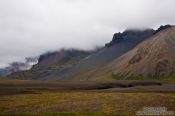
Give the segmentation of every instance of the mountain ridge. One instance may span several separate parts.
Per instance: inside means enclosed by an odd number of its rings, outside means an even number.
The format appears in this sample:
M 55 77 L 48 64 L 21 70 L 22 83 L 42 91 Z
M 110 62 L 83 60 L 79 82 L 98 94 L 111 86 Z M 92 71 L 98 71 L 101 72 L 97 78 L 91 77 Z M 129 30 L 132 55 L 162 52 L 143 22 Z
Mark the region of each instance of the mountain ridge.
M 175 47 L 175 26 L 172 26 L 162 30 L 157 29 L 160 30 L 153 36 L 146 40 L 140 44 L 135 48 L 122 56 L 109 65 L 110 66 L 111 66 L 114 73 L 115 74 L 121 74 L 126 75 L 126 74 L 130 75 L 135 74 L 140 75 L 138 74 L 147 75 L 155 75 L 159 76 L 167 75 L 175 71 Z
M 86 51 L 74 49 L 62 49 L 59 51 L 51 52 L 47 52 L 41 55 L 40 56 L 37 64 L 34 65 L 30 70 L 26 71 L 16 72 L 8 76 L 8 78 L 13 78 L 18 79 L 22 78 L 31 79 L 48 79 L 46 78 L 52 79 L 53 75 L 59 74 L 58 75 L 64 74 L 69 68 L 70 68 L 82 59 L 88 56 L 88 55 L 93 53 L 95 51 Z M 58 78 L 59 80 L 59 77 Z
M 110 76 L 119 74 L 124 75 L 132 75 L 132 71 L 134 65 L 141 60 L 144 55 L 147 54 L 147 49 L 150 49 L 151 51 L 155 51 L 152 57 L 157 53 L 164 50 L 162 49 L 157 49 L 160 47 L 165 48 L 170 45 L 171 46 L 175 45 L 171 42 L 167 42 L 167 46 L 164 46 L 163 41 L 159 41 L 159 39 L 163 38 L 167 30 L 172 30 L 173 34 L 175 32 L 174 26 L 168 25 L 161 26 L 156 30 L 151 29 L 139 30 L 127 30 L 121 33 L 115 33 L 113 37 L 111 42 L 107 43 L 104 47 L 100 48 L 98 51 L 86 54 L 85 56 L 77 60 L 73 64 L 68 61 L 77 57 L 76 55 L 71 55 L 71 52 L 67 51 L 67 54 L 64 49 L 53 53 L 47 53 L 40 56 L 38 64 L 33 67 L 31 71 L 20 73 L 13 74 L 8 77 L 13 78 L 20 78 L 21 74 L 22 77 L 30 79 L 53 80 L 109 80 L 114 79 Z M 162 66 L 168 62 L 165 60 L 158 62 L 158 71 L 162 70 Z M 145 49 L 140 49 L 140 47 L 143 43 L 147 43 L 147 41 L 152 45 L 157 46 L 152 48 L 149 44 L 145 47 L 142 47 Z M 145 70 L 141 63 L 140 66 L 136 66 L 138 70 L 140 68 Z M 144 62 L 149 62 L 150 66 L 155 63 L 150 60 Z M 156 41 L 152 41 L 152 38 L 154 38 L 157 37 Z M 80 55 L 82 51 L 79 51 L 78 57 Z M 157 42 L 160 42 L 160 44 L 153 44 Z M 169 38 L 174 38 L 174 34 L 172 37 Z M 175 41 L 170 39 L 169 41 Z M 159 54 L 159 58 L 160 56 L 163 54 Z M 138 72 L 144 72 L 143 70 Z M 170 73 L 169 71 L 164 73 Z M 173 50 L 170 52 L 174 53 Z M 133 73 L 134 75 L 138 73 Z M 137 53 L 137 49 L 139 49 L 138 51 Z M 169 56 L 170 58 L 173 56 Z M 73 53 L 76 54 L 76 52 Z

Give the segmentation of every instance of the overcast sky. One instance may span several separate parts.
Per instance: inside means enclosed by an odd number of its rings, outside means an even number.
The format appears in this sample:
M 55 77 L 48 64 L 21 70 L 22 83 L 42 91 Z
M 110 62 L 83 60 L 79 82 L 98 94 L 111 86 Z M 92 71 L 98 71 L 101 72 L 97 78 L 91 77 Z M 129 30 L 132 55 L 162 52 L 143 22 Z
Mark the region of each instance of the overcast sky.
M 175 24 L 175 0 L 0 0 L 0 67 L 4 66 L 13 61 L 19 61 L 28 56 L 35 56 L 47 51 L 60 49 L 61 48 L 72 48 L 91 49 L 97 46 L 103 45 L 108 42 L 112 39 L 113 33 L 120 31 L 122 31 L 127 28 L 142 28 L 149 27 L 156 28 L 160 25 L 165 24 Z

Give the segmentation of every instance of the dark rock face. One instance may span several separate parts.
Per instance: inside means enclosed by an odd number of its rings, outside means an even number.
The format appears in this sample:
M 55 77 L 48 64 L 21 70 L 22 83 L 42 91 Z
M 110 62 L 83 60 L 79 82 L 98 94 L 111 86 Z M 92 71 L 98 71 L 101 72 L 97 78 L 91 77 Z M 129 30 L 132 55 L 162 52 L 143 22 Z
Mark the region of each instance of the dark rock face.
M 157 29 L 159 32 L 155 34 L 151 37 L 145 41 L 144 41 L 134 48 L 122 56 L 118 58 L 113 62 L 111 64 L 111 69 L 113 72 L 113 74 L 120 75 L 127 75 L 131 77 L 133 76 L 131 75 L 140 75 L 149 77 L 150 76 L 158 78 L 159 77 L 164 77 L 162 78 L 169 77 L 174 77 L 175 67 L 174 63 L 175 63 L 175 37 L 175 26 L 172 26 L 170 29 L 170 26 L 166 26 L 162 27 L 162 26 L 158 29 Z
M 135 55 L 129 62 L 129 64 L 134 64 L 140 61 L 142 58 L 140 55 Z
M 146 55 L 148 55 L 150 47 L 146 47 L 150 44 L 145 44 L 144 49 L 138 49 L 139 51 L 135 50 L 133 55 L 130 51 L 137 47 L 137 45 L 141 43 L 150 38 L 152 36 L 156 36 L 155 33 L 156 33 L 163 30 L 168 28 L 172 26 L 166 25 L 168 26 L 162 26 L 158 29 L 156 31 L 152 29 L 138 30 L 127 30 L 121 33 L 115 33 L 113 36 L 112 41 L 106 44 L 105 47 L 99 49 L 98 51 L 94 52 L 90 52 L 81 50 L 71 49 L 67 50 L 63 49 L 59 51 L 53 52 L 49 52 L 41 55 L 37 64 L 33 66 L 33 68 L 27 72 L 20 73 L 15 75 L 11 75 L 11 78 L 15 77 L 16 78 L 21 78 L 20 74 L 21 76 L 25 78 L 31 79 L 56 80 L 91 80 L 98 80 L 102 73 L 102 77 L 106 78 L 108 74 L 104 74 L 108 71 L 108 66 L 112 63 L 114 63 L 111 70 L 115 70 L 114 74 L 120 73 L 121 72 L 125 72 L 122 74 L 126 74 L 135 67 L 125 68 L 129 65 L 141 65 L 142 61 L 144 61 Z M 171 60 L 166 60 L 168 61 L 164 61 L 158 62 L 156 66 L 149 67 L 148 69 L 155 68 L 156 72 L 164 74 L 172 67 L 170 67 L 165 64 L 171 64 Z M 120 58 L 121 56 L 127 53 L 128 53 L 126 60 L 121 60 Z M 142 69 L 138 68 L 138 72 L 137 70 L 136 73 L 142 73 Z M 119 59 L 119 60 L 122 65 L 116 65 L 118 64 L 117 59 Z M 157 41 L 161 40 L 161 36 L 159 37 L 158 35 L 158 39 Z M 173 44 L 172 39 L 166 41 L 170 41 L 172 45 Z M 153 57 L 154 56 L 158 53 L 156 52 L 153 53 Z M 150 51 L 155 51 L 157 48 L 156 46 L 155 49 Z M 162 55 L 159 56 L 162 57 Z M 157 62 L 157 60 L 154 61 Z M 146 59 L 145 62 L 147 61 Z
M 18 79 L 22 78 L 31 79 L 43 79 L 41 80 L 49 79 L 53 79 L 56 77 L 57 79 L 61 78 L 61 75 L 63 75 L 72 67 L 78 63 L 78 62 L 86 57 L 92 53 L 94 52 L 92 51 L 87 51 L 72 49 L 67 49 L 69 50 L 61 49 L 63 50 L 53 52 L 49 52 L 41 55 L 37 64 L 33 66 L 30 70 L 18 72 L 17 73 L 13 73 L 7 77 L 9 78 L 13 78 Z
M 111 42 L 105 46 L 110 46 L 116 43 L 118 43 L 123 40 L 123 36 L 122 33 L 118 32 L 120 33 L 115 33 L 113 37 Z
M 159 32 L 168 28 L 170 28 L 173 26 L 171 25 L 161 25 L 156 31 L 152 29 L 140 30 L 134 30 L 130 29 L 132 30 L 127 30 L 122 33 L 118 32 L 120 33 L 115 33 L 113 36 L 112 41 L 106 44 L 106 45 L 104 46 L 109 47 L 115 44 L 128 39 L 132 39 L 143 38 L 141 39 L 147 38 L 153 35 L 154 34 L 158 33 Z
M 161 31 L 172 27 L 171 25 L 163 25 L 165 26 L 161 25 L 155 32 L 155 34 Z
M 170 68 L 169 69 L 168 65 L 169 67 L 168 60 L 164 59 L 166 60 L 159 61 L 156 66 L 155 71 L 156 69 L 156 74 L 164 75 L 165 74 L 168 72 L 169 72 Z
M 66 63 L 70 60 L 74 58 L 77 58 L 78 60 L 78 57 L 85 56 L 89 55 L 91 53 L 88 51 L 78 50 L 72 49 L 68 50 L 62 49 L 62 50 L 54 52 L 50 52 L 40 55 L 38 62 L 33 68 L 46 68 L 53 65 L 61 65 Z
M 129 39 L 133 39 L 138 40 L 138 38 L 143 39 L 147 38 L 153 35 L 155 32 L 153 29 L 148 29 L 144 30 L 127 30 L 122 33 L 118 32 L 120 33 L 115 33 L 111 42 L 106 44 L 105 46 L 108 47 L 110 47 L 117 43 L 121 43 L 119 42 L 124 41 Z
M 39 60 L 38 58 L 38 63 L 40 63 L 46 59 L 48 58 L 56 55 L 60 53 L 58 52 L 50 52 L 40 55 Z

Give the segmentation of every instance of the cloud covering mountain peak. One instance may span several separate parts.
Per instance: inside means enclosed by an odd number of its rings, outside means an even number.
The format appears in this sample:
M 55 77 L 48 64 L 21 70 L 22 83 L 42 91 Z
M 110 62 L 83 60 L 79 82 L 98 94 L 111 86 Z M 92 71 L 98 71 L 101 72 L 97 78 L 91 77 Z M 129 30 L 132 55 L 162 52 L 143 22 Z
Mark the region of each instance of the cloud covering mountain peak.
M 175 16 L 173 11 L 175 11 L 175 6 L 174 8 L 175 0 L 169 0 L 164 1 L 156 0 L 108 0 L 110 1 L 102 0 L 58 0 L 17 0 L 13 1 L 10 0 L 0 1 L 0 50 L 0 66 L 6 65 L 10 62 L 15 61 L 19 61 L 29 56 L 35 56 L 50 50 L 56 50 L 62 48 L 92 49 L 96 46 L 100 46 L 111 40 L 111 35 L 116 32 L 125 30 L 127 28 L 142 28 L 149 27 L 156 28 L 162 24 L 175 24 Z

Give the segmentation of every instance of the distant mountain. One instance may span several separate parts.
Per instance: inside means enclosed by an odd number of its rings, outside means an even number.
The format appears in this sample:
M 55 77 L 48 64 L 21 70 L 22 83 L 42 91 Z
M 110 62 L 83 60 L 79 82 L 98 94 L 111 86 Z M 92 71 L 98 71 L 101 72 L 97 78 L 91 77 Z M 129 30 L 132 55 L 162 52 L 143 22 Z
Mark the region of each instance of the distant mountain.
M 125 53 L 132 49 L 141 42 L 143 41 L 154 34 L 156 32 L 152 29 L 147 29 L 143 30 L 127 30 L 122 33 L 118 33 L 114 34 L 112 41 L 110 43 L 106 44 L 106 46 L 97 50 L 97 51 L 92 53 L 79 50 L 63 50 L 65 49 L 56 52 L 52 52 L 41 55 L 39 59 L 37 64 L 30 70 L 17 73 L 14 73 L 8 77 L 13 78 L 18 78 L 39 79 L 45 79 L 66 80 L 70 80 L 74 79 L 81 80 L 86 80 L 91 79 L 96 72 L 97 71 L 102 67 L 106 66 L 107 65 L 111 62 Z
M 3 68 L 1 69 L 0 70 L 0 78 L 2 76 L 6 76 L 8 73 L 9 75 L 8 71 Z
M 111 63 L 109 67 L 112 69 L 113 74 L 128 75 L 156 75 L 157 77 L 160 76 L 166 76 L 171 74 L 175 72 L 175 26 L 171 26 L 167 25 L 169 26 L 162 26 L 157 30 L 155 35 L 148 39 L 143 42 L 136 47 L 134 49 L 123 55 Z
M 59 50 L 61 51 L 50 52 L 40 55 L 39 59 L 37 64 L 32 67 L 35 68 L 44 68 L 51 67 L 55 65 L 63 65 L 67 63 L 72 61 L 72 63 L 76 63 L 76 61 L 80 59 L 85 57 L 91 53 L 90 51 L 86 51 L 73 49 L 66 50 L 64 49 Z
M 156 75 L 156 77 L 164 75 L 170 75 L 174 73 L 175 69 L 175 27 L 170 25 L 161 26 L 156 30 L 151 29 L 139 30 L 127 30 L 121 33 L 115 33 L 113 37 L 111 42 L 107 43 L 104 47 L 94 51 L 86 51 L 71 49 L 73 50 L 65 50 L 63 49 L 59 51 L 46 53 L 40 56 L 37 64 L 33 66 L 31 70 L 19 72 L 14 73 L 7 77 L 11 78 L 22 79 L 22 78 L 27 79 L 57 80 L 92 80 L 90 81 L 97 80 L 111 80 L 116 79 L 116 75 L 122 76 L 121 80 L 122 79 L 128 78 L 134 75 L 140 75 L 144 76 L 149 75 Z
M 92 51 L 87 51 L 72 49 L 64 50 L 66 49 L 61 49 L 60 51 L 50 52 L 40 55 L 39 59 L 37 64 L 33 66 L 31 70 L 19 72 L 14 73 L 9 76 L 11 78 L 18 78 L 37 79 L 52 79 L 56 77 L 57 79 L 61 78 L 61 74 L 62 75 L 68 71 L 69 69 L 75 65 L 81 60 L 85 58 L 94 52 Z
M 32 66 L 38 62 L 38 58 L 36 57 L 33 58 L 29 57 L 25 59 L 25 62 L 15 62 L 8 64 L 10 65 L 4 68 L 1 68 L 0 71 L 0 76 L 6 76 L 12 73 L 25 70 L 29 70 Z

